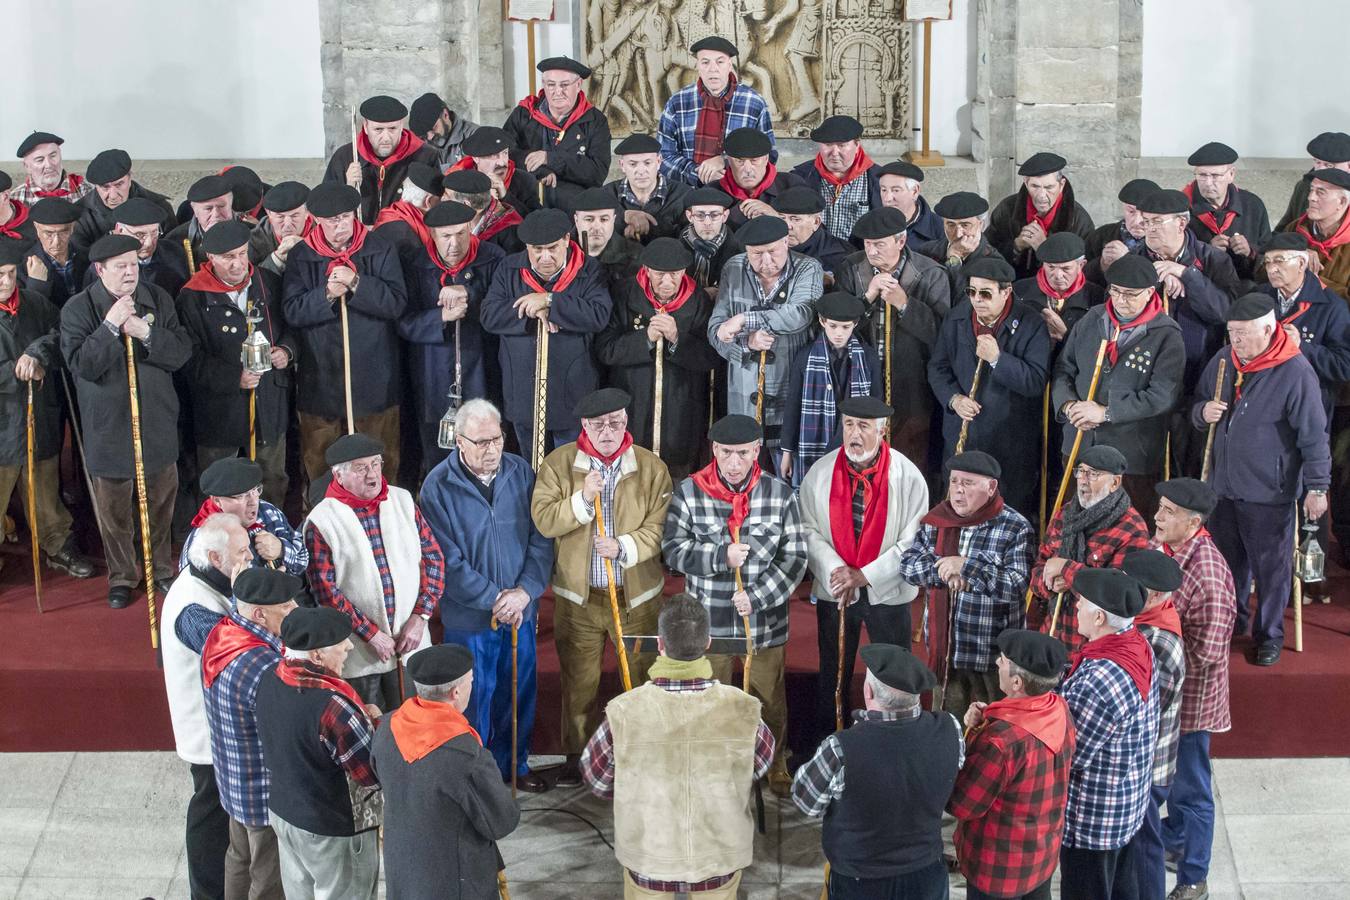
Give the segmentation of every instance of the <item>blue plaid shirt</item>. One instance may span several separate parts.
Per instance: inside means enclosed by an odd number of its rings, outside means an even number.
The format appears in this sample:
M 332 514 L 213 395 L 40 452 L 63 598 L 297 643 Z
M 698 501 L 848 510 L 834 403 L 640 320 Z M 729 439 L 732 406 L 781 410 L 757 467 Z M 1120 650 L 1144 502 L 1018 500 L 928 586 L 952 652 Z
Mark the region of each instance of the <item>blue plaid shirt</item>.
M 265 501 L 260 501 L 257 516 L 257 521 L 263 529 L 278 539 L 282 545 L 282 554 L 281 561 L 287 573 L 303 578 L 309 559 L 309 553 L 304 543 L 302 535 L 292 527 L 282 511 L 277 507 Z M 195 527 L 186 538 L 180 555 L 179 570 L 188 568 L 188 553 L 196 533 Z M 267 566 L 254 548 L 252 567 L 263 567 Z
M 1140 828 L 1149 801 L 1153 763 L 1159 723 L 1158 678 L 1151 679 L 1149 695 L 1146 701 L 1125 669 L 1107 659 L 1085 659 L 1058 690 L 1070 709 L 1077 731 L 1077 742 L 1071 765 L 1063 844 L 1067 847 L 1094 850 L 1108 850 L 1123 847 Z
M 696 128 L 700 106 L 698 82 L 678 90 L 667 102 L 659 122 L 659 136 L 661 148 L 661 172 L 668 178 L 697 186 L 701 184 L 693 161 Z M 762 131 L 768 136 L 771 145 L 770 162 L 777 159 L 772 120 L 763 96 L 738 81 L 725 108 L 725 134 L 742 127 L 750 127 Z

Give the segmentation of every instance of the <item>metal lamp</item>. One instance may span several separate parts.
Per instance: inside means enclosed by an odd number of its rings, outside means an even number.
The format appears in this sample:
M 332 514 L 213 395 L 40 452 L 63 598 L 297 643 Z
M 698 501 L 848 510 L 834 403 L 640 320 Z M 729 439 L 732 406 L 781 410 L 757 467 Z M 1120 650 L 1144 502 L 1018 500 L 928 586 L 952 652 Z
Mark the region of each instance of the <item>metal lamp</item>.
M 262 321 L 262 316 L 255 316 L 251 308 L 247 319 L 249 326 L 249 332 L 241 346 L 241 362 L 244 369 L 252 373 L 261 374 L 268 372 L 273 368 L 270 353 L 271 345 L 267 338 L 256 326 Z
M 439 422 L 437 443 L 439 448 L 446 450 L 454 449 L 455 443 L 455 420 L 461 404 L 460 392 L 453 385 L 448 394 L 448 408 Z
M 1315 536 L 1317 525 L 1314 521 L 1303 524 L 1303 530 L 1306 536 L 1295 557 L 1295 574 L 1302 581 L 1306 583 L 1313 583 L 1323 581 L 1325 577 L 1325 554 Z

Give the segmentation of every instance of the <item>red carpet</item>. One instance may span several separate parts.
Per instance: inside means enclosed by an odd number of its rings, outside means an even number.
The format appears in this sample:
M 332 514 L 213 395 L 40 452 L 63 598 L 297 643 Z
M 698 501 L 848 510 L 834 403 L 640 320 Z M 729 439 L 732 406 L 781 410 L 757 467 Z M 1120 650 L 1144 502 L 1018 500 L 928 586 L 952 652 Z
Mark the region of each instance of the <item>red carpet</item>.
M 150 647 L 147 609 L 142 595 L 133 606 L 119 612 L 107 608 L 103 577 L 84 582 L 44 572 L 44 615 L 36 613 L 26 544 L 4 546 L 5 568 L 0 574 L 0 632 L 10 636 L 6 653 L 0 659 L 0 751 L 55 751 L 166 750 L 174 747 L 161 675 Z M 1213 739 L 1216 757 L 1301 757 L 1345 755 L 1350 740 L 1350 576 L 1339 571 L 1333 581 L 1335 604 L 1304 606 L 1304 654 L 1287 649 L 1275 668 L 1260 669 L 1245 662 L 1246 641 L 1234 647 L 1231 683 L 1234 730 Z M 792 733 L 799 735 L 813 708 L 817 653 L 814 611 L 804 599 L 793 600 L 787 681 Z M 534 743 L 535 752 L 557 752 L 559 736 L 559 687 L 557 658 L 553 648 L 551 601 L 546 598 L 541 616 L 539 710 Z M 616 663 L 611 654 L 602 690 L 612 694 L 619 689 Z M 1287 642 L 1292 647 L 1293 625 L 1291 612 L 1286 621 Z

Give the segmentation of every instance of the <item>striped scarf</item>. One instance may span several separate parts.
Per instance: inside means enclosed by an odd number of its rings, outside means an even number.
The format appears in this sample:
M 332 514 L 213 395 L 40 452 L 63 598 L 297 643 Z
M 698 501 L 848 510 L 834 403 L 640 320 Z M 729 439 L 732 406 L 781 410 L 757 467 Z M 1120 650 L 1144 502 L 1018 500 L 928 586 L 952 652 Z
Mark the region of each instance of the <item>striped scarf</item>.
M 694 278 L 698 285 L 706 288 L 710 286 L 712 277 L 711 264 L 727 238 L 729 231 L 725 226 L 714 239 L 708 240 L 698 236 L 692 225 L 688 225 L 681 231 L 681 239 L 694 255 Z
M 794 485 L 799 485 L 812 464 L 825 455 L 834 436 L 839 423 L 836 392 L 830 364 L 830 348 L 823 334 L 812 345 L 804 370 L 798 443 L 792 473 Z M 871 394 L 872 385 L 861 343 L 855 334 L 846 346 L 849 358 L 848 385 L 844 397 L 866 396 Z

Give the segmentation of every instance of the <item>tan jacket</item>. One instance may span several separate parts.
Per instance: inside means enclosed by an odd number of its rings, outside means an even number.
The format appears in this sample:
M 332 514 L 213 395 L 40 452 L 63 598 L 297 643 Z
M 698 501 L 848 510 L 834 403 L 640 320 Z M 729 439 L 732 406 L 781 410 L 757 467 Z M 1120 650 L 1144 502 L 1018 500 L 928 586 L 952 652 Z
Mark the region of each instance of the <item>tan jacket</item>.
M 622 576 L 628 607 L 633 608 L 660 594 L 664 586 L 664 572 L 661 562 L 661 542 L 667 508 L 671 499 L 672 481 L 666 465 L 650 451 L 635 445 L 624 453 L 614 499 L 614 521 L 605 520 L 606 535 L 618 538 L 625 561 Z M 538 473 L 531 503 L 531 515 L 541 535 L 555 540 L 555 560 L 551 583 L 556 596 L 584 605 L 590 589 L 590 564 L 595 532 L 593 511 L 588 511 L 582 496 L 582 488 L 592 460 L 572 442 L 549 453 Z

